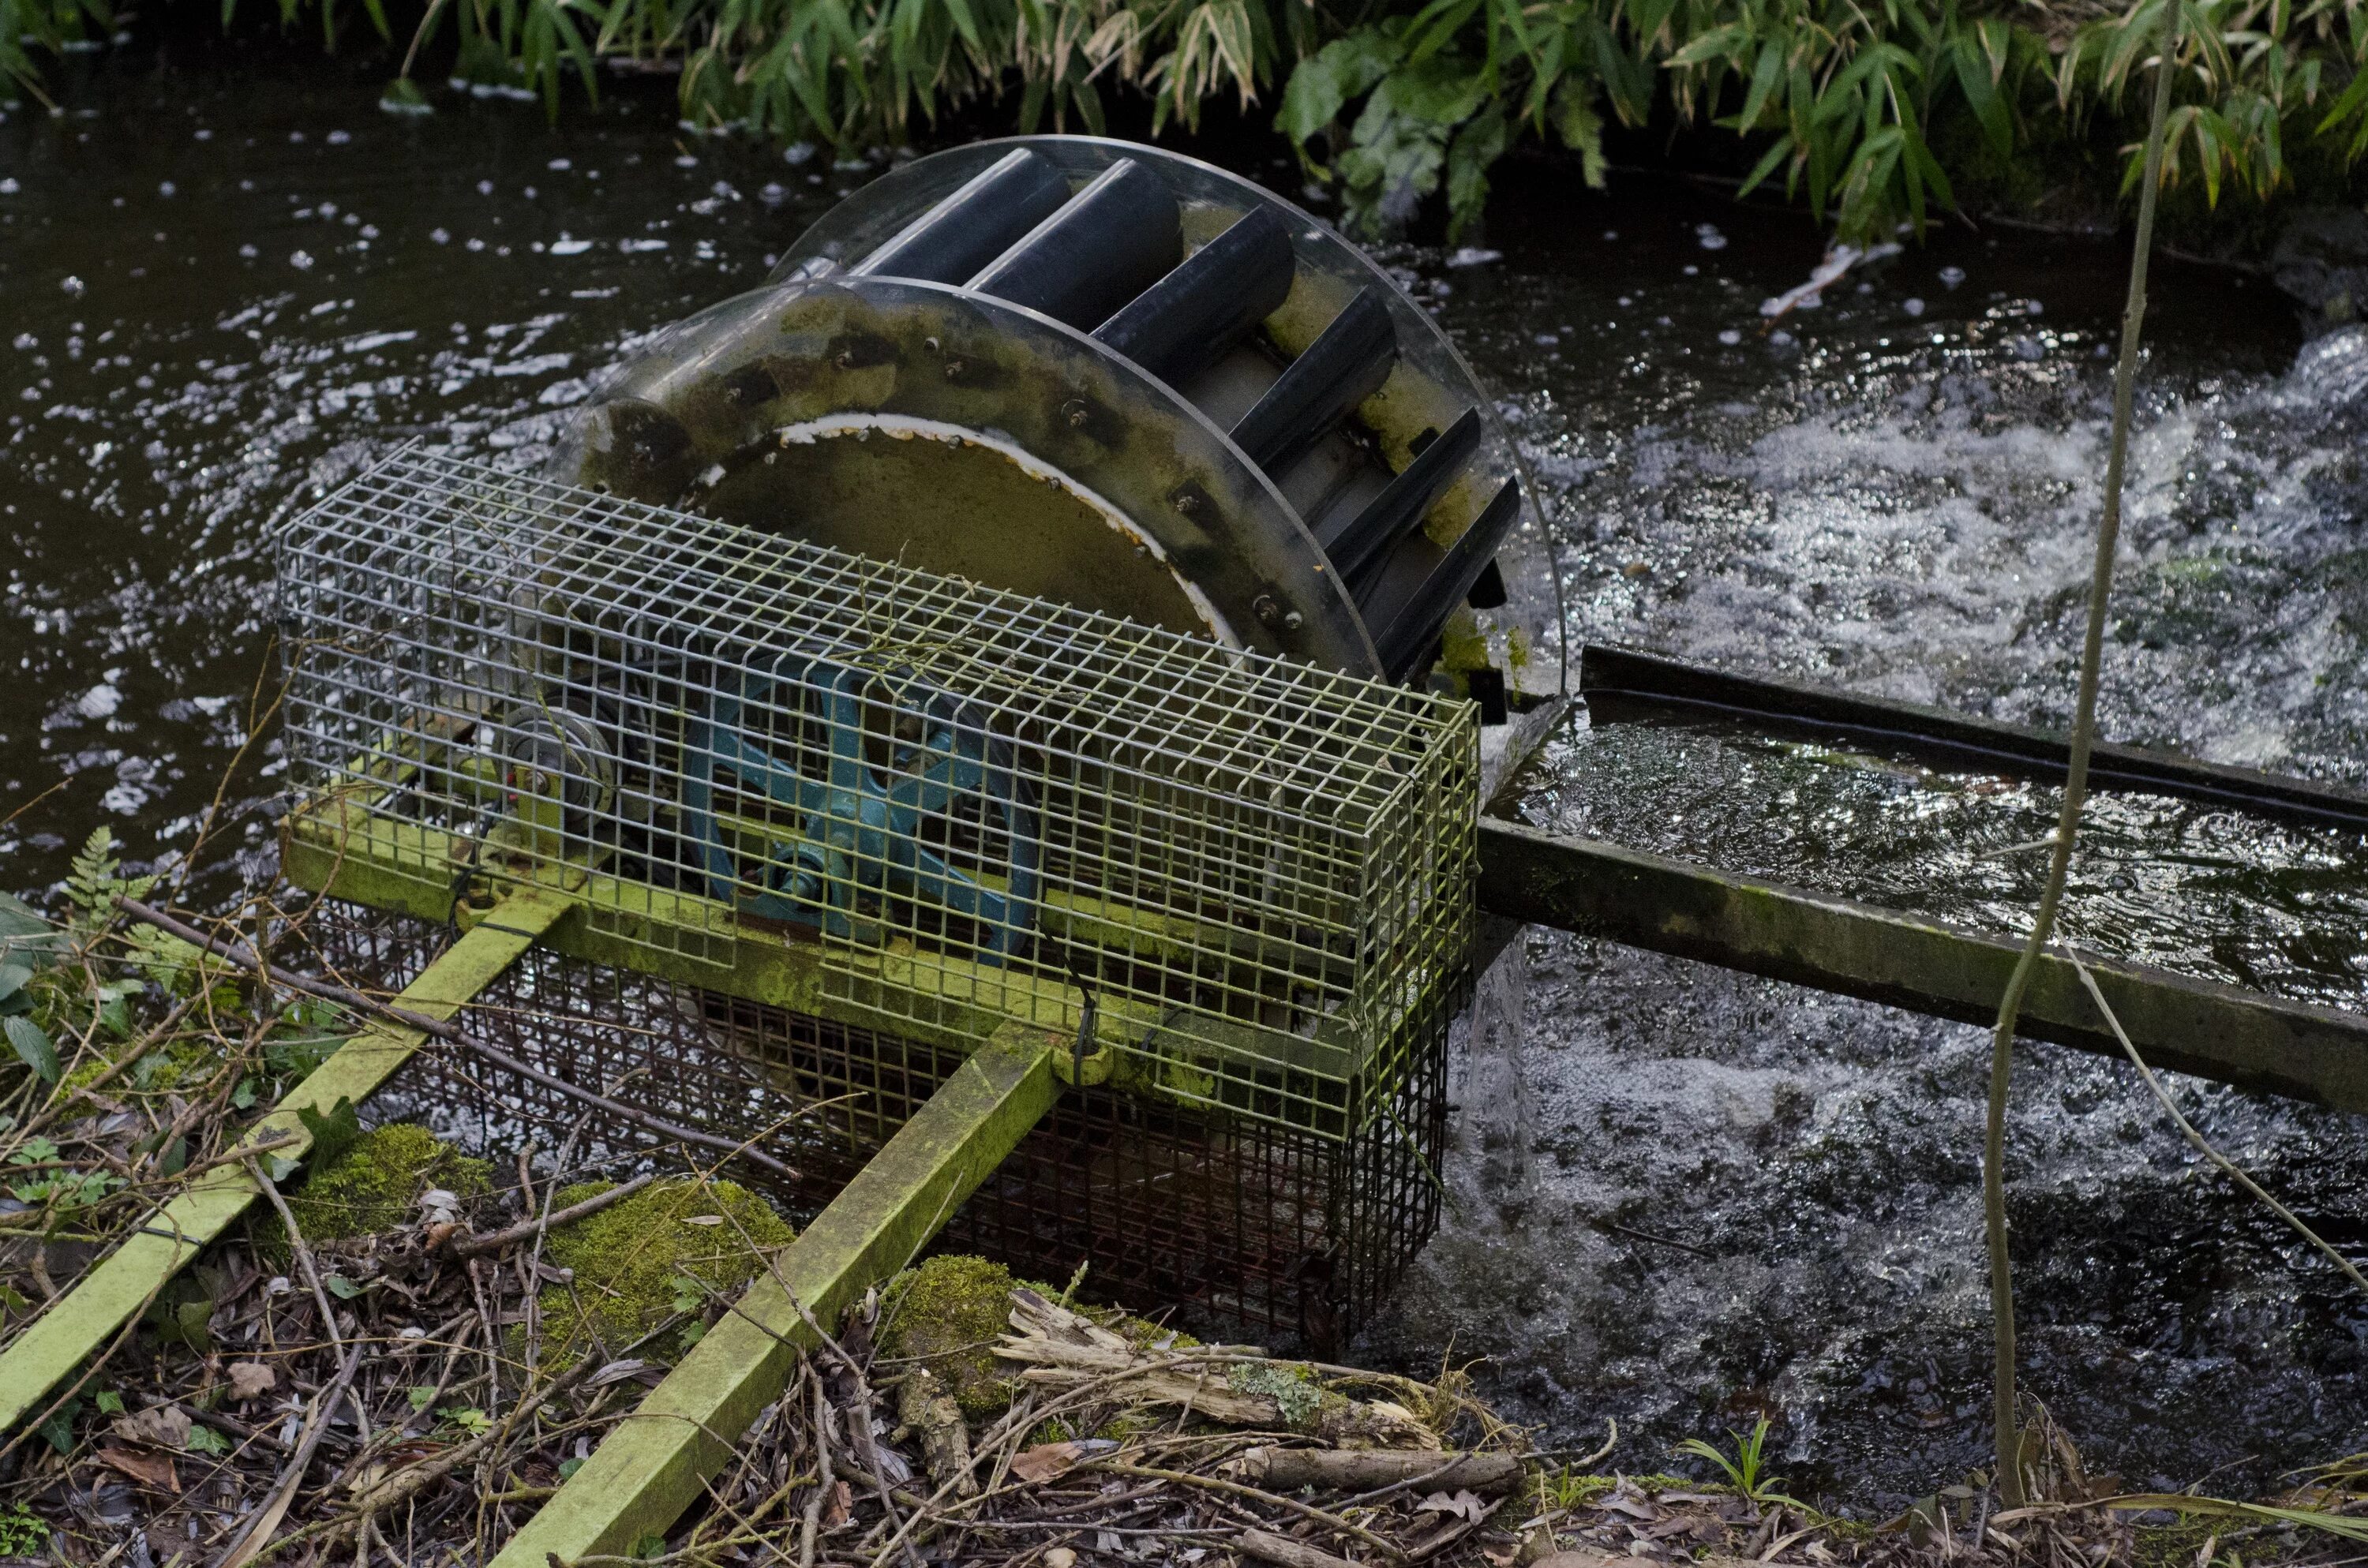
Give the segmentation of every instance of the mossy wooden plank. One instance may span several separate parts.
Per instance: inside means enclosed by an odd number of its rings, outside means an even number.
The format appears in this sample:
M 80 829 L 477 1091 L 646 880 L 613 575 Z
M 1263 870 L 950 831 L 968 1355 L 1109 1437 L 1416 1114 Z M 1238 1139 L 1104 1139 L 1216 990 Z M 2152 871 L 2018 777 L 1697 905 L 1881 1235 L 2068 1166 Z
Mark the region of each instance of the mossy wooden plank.
M 538 1568 L 594 1554 L 619 1553 L 671 1526 L 730 1455 L 729 1445 L 786 1383 L 796 1346 L 812 1342 L 795 1301 L 826 1324 L 864 1289 L 898 1272 L 1051 1106 L 1058 1093 L 1052 1061 L 1067 1044 L 1054 1034 L 1008 1024 L 963 1064 L 779 1258 L 774 1272 L 759 1279 L 495 1558 L 493 1568 Z
M 142 1223 L 141 1228 L 0 1352 L 0 1433 L 10 1429 L 113 1337 L 200 1248 L 235 1221 L 259 1194 L 242 1165 L 216 1165 Z M 403 1007 L 434 1018 L 447 1018 L 483 990 L 574 906 L 569 900 L 541 889 L 524 889 L 503 901 L 491 915 L 437 960 L 397 999 Z M 310 1143 L 298 1110 L 327 1113 L 342 1099 L 359 1104 L 402 1065 L 427 1038 L 422 1032 L 378 1022 L 351 1037 L 249 1131 L 247 1143 L 297 1140 L 275 1153 L 299 1154 Z
M 1490 913 L 1967 1022 L 1990 1023 L 2022 945 L 2021 937 L 1978 932 L 1600 842 L 1558 837 L 1519 824 L 1486 820 L 1480 832 L 1480 903 Z M 2155 1065 L 2352 1111 L 2368 1111 L 2368 1018 L 2085 952 L 2081 957 L 2135 1043 Z M 2021 1016 L 2023 1035 L 2121 1056 L 2121 1049 L 2059 948 L 2043 958 Z
M 588 915 L 551 935 L 548 945 L 565 955 L 860 1028 L 880 1028 L 941 1048 L 962 1051 L 1011 1020 L 1073 1036 L 1080 1025 L 1082 994 L 1071 981 L 897 944 L 869 951 L 833 948 L 739 923 L 728 904 L 699 895 L 523 857 L 499 864 L 474 863 L 474 876 L 500 886 L 559 886 L 584 904 Z M 423 825 L 381 818 L 329 801 L 291 820 L 283 841 L 282 869 L 290 881 L 312 891 L 429 921 L 474 917 L 453 904 L 453 869 L 477 844 Z M 1290 1067 L 1344 1081 L 1360 1068 L 1362 1053 L 1350 1042 L 1157 1007 L 1138 999 L 1106 994 L 1098 999 L 1097 1039 L 1121 1051 L 1163 1054 L 1199 1047 L 1236 1057 L 1253 1069 Z M 697 956 L 719 933 L 736 930 L 725 962 Z

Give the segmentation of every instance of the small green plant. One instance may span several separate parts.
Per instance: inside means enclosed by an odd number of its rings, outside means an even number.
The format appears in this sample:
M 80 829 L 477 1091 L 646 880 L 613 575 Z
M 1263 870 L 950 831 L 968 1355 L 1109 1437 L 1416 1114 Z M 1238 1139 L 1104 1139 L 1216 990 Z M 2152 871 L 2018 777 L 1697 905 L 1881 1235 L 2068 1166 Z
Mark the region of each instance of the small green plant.
M 1539 1471 L 1538 1481 L 1541 1511 L 1571 1510 L 1614 1490 L 1620 1484 L 1616 1477 L 1595 1474 L 1566 1465 Z
M 37 1433 L 60 1455 L 71 1454 L 74 1446 L 74 1425 L 84 1407 L 80 1397 L 69 1396 L 56 1406 L 46 1420 L 36 1428 Z
M 445 1408 L 438 1413 L 448 1423 L 471 1437 L 482 1437 L 493 1429 L 493 1419 L 483 1408 L 452 1406 Z
M 1806 1507 L 1796 1499 L 1772 1489 L 1782 1483 L 1781 1478 L 1763 1474 L 1765 1442 L 1771 1425 L 1764 1414 L 1757 1421 L 1749 1436 L 1730 1428 L 1729 1434 L 1735 1440 L 1734 1457 L 1702 1438 L 1689 1438 L 1677 1445 L 1677 1451 L 1706 1460 L 1717 1467 L 1737 1495 L 1755 1504 L 1776 1503 L 1796 1507 Z
M 31 1514 L 22 1504 L 11 1503 L 0 1506 L 0 1556 L 31 1557 L 44 1550 L 50 1541 L 51 1529 L 47 1522 Z
M 0 967 L 0 1027 L 17 1059 L 47 1083 L 56 1083 L 61 1066 L 50 1034 L 33 1016 L 36 998 L 31 983 L 35 973 L 28 965 L 10 963 Z

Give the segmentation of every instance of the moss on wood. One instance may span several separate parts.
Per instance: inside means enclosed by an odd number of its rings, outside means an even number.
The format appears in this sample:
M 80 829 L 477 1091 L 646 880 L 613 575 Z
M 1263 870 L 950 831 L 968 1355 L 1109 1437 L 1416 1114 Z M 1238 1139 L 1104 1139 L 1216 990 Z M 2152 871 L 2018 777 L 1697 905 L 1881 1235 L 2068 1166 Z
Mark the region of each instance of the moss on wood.
M 920 1361 L 949 1389 L 966 1417 L 975 1420 L 994 1415 L 1008 1406 L 1018 1386 L 1006 1366 L 995 1358 L 992 1347 L 1008 1328 L 1011 1293 L 1018 1282 L 1007 1267 L 979 1257 L 955 1255 L 934 1257 L 895 1278 L 882 1295 L 881 1352 L 891 1359 Z
M 572 1281 L 545 1288 L 539 1299 L 546 1358 L 571 1359 L 595 1339 L 612 1354 L 653 1331 L 672 1313 L 733 1299 L 765 1268 L 767 1256 L 794 1240 L 793 1229 L 760 1198 L 734 1182 L 681 1179 L 658 1182 L 606 1210 L 550 1233 L 545 1250 L 547 1261 L 573 1272 Z M 609 1188 L 611 1182 L 588 1182 L 564 1187 L 552 1199 L 554 1210 L 575 1204 Z
M 290 1198 L 290 1208 L 308 1244 L 354 1239 L 398 1229 L 409 1221 L 420 1193 L 432 1187 L 449 1190 L 466 1199 L 483 1196 L 491 1187 L 487 1163 L 462 1155 L 421 1126 L 397 1122 L 367 1132 L 313 1173 Z

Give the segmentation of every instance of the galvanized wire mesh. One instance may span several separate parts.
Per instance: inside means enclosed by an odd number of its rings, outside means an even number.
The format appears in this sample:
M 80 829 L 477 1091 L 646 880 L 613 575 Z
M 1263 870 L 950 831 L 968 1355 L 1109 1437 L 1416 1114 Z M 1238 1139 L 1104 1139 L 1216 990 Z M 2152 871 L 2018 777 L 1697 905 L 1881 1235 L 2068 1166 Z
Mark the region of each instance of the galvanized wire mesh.
M 1413 1147 L 1445 1019 L 1467 983 L 1475 839 L 1476 728 L 1466 706 L 717 522 L 440 457 L 403 452 L 294 520 L 279 539 L 290 678 L 285 710 L 298 843 L 326 856 L 337 887 L 402 908 L 446 907 L 474 886 L 533 880 L 572 890 L 619 962 L 679 982 L 760 997 L 830 1024 L 956 1051 L 1006 1020 L 1055 1031 L 1115 1053 L 1111 1093 L 1351 1148 Z
M 1059 1285 L 1087 1263 L 1088 1295 L 1144 1312 L 1175 1312 L 1184 1324 L 1329 1350 L 1367 1322 L 1437 1224 L 1445 1114 L 1440 1056 L 1429 1051 L 1385 1115 L 1347 1141 L 1106 1086 L 1068 1093 L 942 1229 L 938 1245 L 1004 1261 L 1020 1277 Z M 961 1063 L 962 1052 L 539 949 L 503 973 L 462 1015 L 464 1031 L 558 1075 L 674 1121 L 739 1139 L 757 1138 L 797 1175 L 786 1180 L 747 1163 L 730 1163 L 724 1174 L 762 1192 L 800 1225 L 819 1210 Z M 645 1126 L 593 1108 L 445 1041 L 431 1040 L 366 1109 L 371 1120 L 418 1119 L 469 1153 L 501 1156 L 530 1144 L 574 1174 L 597 1165 L 611 1174 L 712 1161 L 712 1151 L 674 1149 Z M 427 922 L 328 901 L 305 924 L 320 966 L 364 987 L 400 988 L 431 961 L 449 933 Z

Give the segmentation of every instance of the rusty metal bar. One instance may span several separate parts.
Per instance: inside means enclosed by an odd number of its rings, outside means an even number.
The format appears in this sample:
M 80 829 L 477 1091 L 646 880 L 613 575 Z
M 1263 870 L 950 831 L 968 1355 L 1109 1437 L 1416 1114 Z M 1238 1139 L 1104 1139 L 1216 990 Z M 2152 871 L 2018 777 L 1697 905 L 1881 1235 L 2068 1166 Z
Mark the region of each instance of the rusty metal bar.
M 1596 841 L 1558 836 L 1493 819 L 1481 826 L 1479 902 L 1486 912 L 1964 1022 L 1989 1023 L 2021 947 L 2020 938 L 1978 932 Z M 2157 1065 L 2354 1112 L 2368 1111 L 2368 1017 L 2287 1000 L 2085 952 L 2080 955 L 2138 1048 Z M 2021 1013 L 2025 1035 L 2119 1056 L 2120 1049 L 2066 958 L 2045 957 Z

